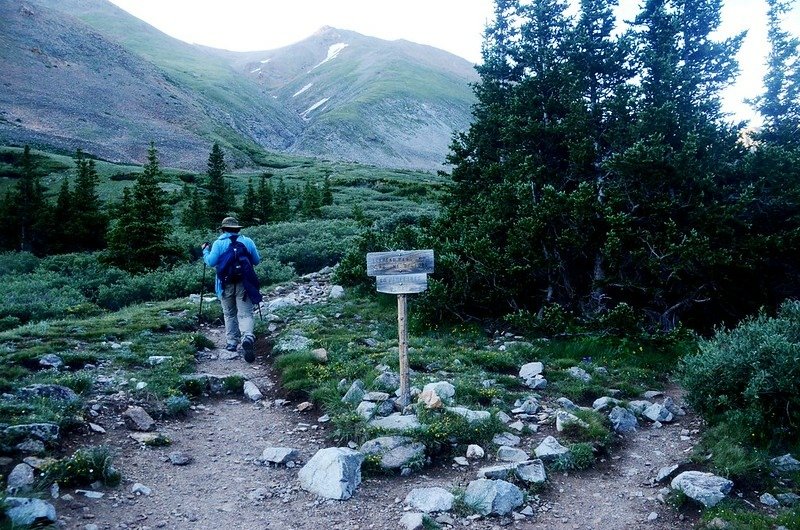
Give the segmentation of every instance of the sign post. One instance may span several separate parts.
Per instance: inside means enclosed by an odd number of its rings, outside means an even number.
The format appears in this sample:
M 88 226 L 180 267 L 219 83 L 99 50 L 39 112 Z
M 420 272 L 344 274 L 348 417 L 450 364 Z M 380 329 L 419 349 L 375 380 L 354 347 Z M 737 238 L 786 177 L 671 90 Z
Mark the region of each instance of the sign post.
M 396 294 L 398 301 L 398 337 L 400 384 L 400 404 L 405 408 L 410 402 L 408 347 L 407 312 L 407 295 L 422 292 L 427 289 L 427 274 L 434 271 L 434 255 L 433 250 L 414 250 L 412 251 L 377 252 L 367 254 L 367 275 L 376 277 L 376 290 L 383 293 Z

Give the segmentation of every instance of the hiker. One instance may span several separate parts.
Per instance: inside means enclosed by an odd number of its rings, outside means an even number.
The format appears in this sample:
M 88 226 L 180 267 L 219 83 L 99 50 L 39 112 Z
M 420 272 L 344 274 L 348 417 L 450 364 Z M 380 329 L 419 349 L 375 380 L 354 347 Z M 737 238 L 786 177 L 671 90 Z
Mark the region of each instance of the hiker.
M 209 266 L 216 267 L 215 291 L 222 304 L 226 333 L 226 350 L 236 352 L 240 341 L 245 361 L 252 363 L 255 357 L 254 350 L 255 341 L 253 309 L 255 304 L 260 303 L 262 298 L 258 290 L 258 281 L 252 268 L 260 262 L 260 257 L 253 241 L 246 236 L 238 234 L 242 227 L 234 217 L 225 217 L 219 228 L 221 235 L 211 245 L 207 242 L 203 243 L 202 250 L 205 263 Z M 234 271 L 238 264 L 240 271 Z

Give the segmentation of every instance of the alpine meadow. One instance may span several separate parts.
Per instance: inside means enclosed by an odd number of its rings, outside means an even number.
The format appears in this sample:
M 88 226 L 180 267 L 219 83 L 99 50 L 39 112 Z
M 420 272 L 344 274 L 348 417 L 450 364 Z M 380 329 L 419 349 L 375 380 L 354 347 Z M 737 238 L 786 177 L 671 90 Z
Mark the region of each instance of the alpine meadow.
M 0 286 L 0 528 L 441 528 L 651 528 L 800 529 L 800 84 L 800 38 L 788 28 L 795 0 L 765 0 L 769 49 L 762 94 L 748 102 L 760 116 L 759 123 L 734 122 L 722 106 L 722 92 L 736 81 L 745 32 L 721 38 L 723 0 L 642 0 L 630 21 L 618 17 L 619 0 L 494 0 L 478 66 L 444 51 L 403 40 L 388 41 L 326 26 L 303 41 L 272 51 L 234 52 L 179 42 L 104 0 L 30 0 L 0 4 Z M 255 306 L 255 340 L 244 357 L 226 337 L 227 321 L 215 292 L 215 270 L 203 261 L 203 244 L 217 240 L 223 218 L 253 241 L 261 256 L 254 268 L 264 300 Z M 424 271 L 394 271 L 395 290 L 377 289 L 367 254 L 405 256 L 416 250 L 431 258 Z

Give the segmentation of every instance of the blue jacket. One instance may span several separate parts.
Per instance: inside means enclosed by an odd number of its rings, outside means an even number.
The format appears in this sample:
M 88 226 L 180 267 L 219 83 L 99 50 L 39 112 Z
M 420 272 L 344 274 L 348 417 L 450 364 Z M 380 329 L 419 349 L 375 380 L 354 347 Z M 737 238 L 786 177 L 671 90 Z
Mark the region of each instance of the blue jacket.
M 230 237 L 236 235 L 239 242 L 243 243 L 251 254 L 253 267 L 260 262 L 260 256 L 253 241 L 245 235 L 224 232 L 213 243 L 210 247 L 206 247 L 203 251 L 204 261 L 208 266 L 215 267 L 223 253 L 227 250 L 230 245 Z M 218 276 L 216 276 L 215 283 L 215 290 L 217 295 L 221 300 L 223 288 L 222 284 Z

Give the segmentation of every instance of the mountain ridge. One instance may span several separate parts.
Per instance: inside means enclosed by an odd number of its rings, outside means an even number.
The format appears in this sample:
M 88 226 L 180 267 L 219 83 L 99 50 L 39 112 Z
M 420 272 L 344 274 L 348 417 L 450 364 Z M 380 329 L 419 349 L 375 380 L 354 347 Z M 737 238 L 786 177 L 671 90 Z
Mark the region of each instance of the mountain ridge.
M 388 41 L 326 26 L 300 42 L 273 50 L 236 52 L 189 44 L 169 36 L 104 0 L 32 0 L 20 5 L 3 4 L 0 11 L 12 29 L 0 35 L 0 66 L 10 74 L 0 101 L 0 142 L 27 143 L 70 151 L 78 147 L 117 162 L 142 162 L 149 142 L 154 141 L 168 163 L 191 168 L 203 167 L 210 143 L 218 141 L 229 154 L 233 166 L 253 165 L 264 150 L 386 166 L 430 170 L 442 169 L 454 132 L 468 128 L 474 96 L 470 86 L 477 78 L 473 65 L 449 52 L 403 40 Z M 54 64 L 41 66 L 44 58 Z

